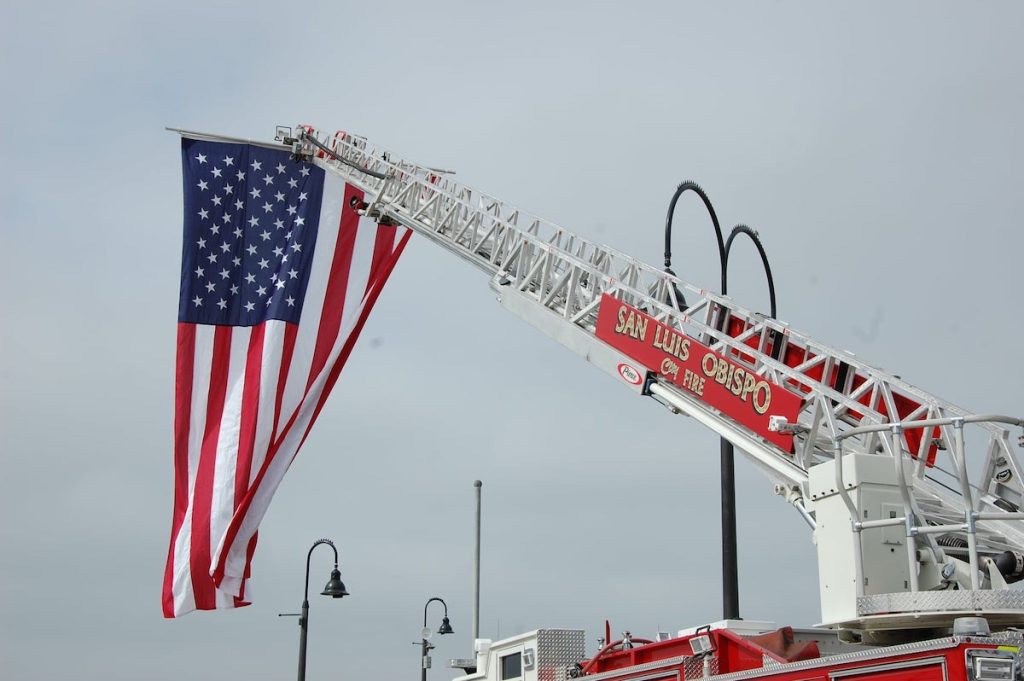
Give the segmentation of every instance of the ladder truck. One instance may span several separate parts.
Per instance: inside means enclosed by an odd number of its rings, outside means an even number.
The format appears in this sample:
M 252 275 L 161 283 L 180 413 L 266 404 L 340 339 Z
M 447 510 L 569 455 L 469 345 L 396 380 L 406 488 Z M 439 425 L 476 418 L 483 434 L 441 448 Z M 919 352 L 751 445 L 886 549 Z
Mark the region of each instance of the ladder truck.
M 291 147 L 294 158 L 314 162 L 366 193 L 360 212 L 376 220 L 405 226 L 486 273 L 501 305 L 609 375 L 624 388 L 696 420 L 731 443 L 774 484 L 776 493 L 794 507 L 812 531 L 817 549 L 821 622 L 811 629 L 776 628 L 770 623 L 731 621 L 640 640 L 627 632 L 613 642 L 607 626 L 601 650 L 587 659 L 582 630 L 541 629 L 499 641 L 476 640 L 475 658 L 459 662 L 466 674 L 455 681 L 558 681 L 584 677 L 592 681 L 681 681 L 687 679 L 959 679 L 979 681 L 1023 679 L 1024 592 L 1010 586 L 1024 577 L 1024 475 L 1015 450 L 1024 443 L 1021 417 L 972 413 L 768 316 L 572 232 L 454 180 L 451 174 L 414 163 L 355 134 L 279 127 L 276 140 Z M 969 453 L 967 442 L 983 444 Z

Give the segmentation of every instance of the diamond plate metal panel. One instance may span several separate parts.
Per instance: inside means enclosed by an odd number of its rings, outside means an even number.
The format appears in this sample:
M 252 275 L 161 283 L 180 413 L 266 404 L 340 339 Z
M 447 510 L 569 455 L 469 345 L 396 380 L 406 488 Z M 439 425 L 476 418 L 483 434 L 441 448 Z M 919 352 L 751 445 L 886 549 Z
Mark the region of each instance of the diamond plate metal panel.
M 974 611 L 1020 611 L 1024 616 L 1024 592 L 1013 590 L 994 591 L 982 590 L 976 591 L 961 590 L 957 591 L 929 591 L 880 594 L 864 596 L 857 599 L 857 615 L 864 616 L 908 612 Z
M 977 640 L 981 640 L 1002 645 L 1010 645 L 1018 647 L 1024 647 L 1024 633 L 1013 631 L 995 633 L 985 637 L 967 637 L 967 641 Z
M 585 655 L 585 636 L 583 630 L 560 629 L 542 629 L 537 631 L 537 675 L 538 681 L 566 681 L 566 668 L 584 659 Z
M 687 657 L 683 663 L 684 677 L 686 680 L 704 678 L 703 670 L 704 662 L 702 658 L 696 657 Z M 710 675 L 717 675 L 719 671 L 718 659 L 714 657 L 710 657 Z

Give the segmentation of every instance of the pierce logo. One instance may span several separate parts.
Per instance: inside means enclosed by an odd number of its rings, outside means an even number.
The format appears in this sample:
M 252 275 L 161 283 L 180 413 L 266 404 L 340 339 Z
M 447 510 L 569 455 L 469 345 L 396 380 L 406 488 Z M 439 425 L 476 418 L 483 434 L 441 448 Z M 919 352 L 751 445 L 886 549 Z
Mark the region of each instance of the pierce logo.
M 635 385 L 640 385 L 642 381 L 642 378 L 639 372 L 631 366 L 621 362 L 617 367 L 618 372 L 623 379 L 629 383 Z

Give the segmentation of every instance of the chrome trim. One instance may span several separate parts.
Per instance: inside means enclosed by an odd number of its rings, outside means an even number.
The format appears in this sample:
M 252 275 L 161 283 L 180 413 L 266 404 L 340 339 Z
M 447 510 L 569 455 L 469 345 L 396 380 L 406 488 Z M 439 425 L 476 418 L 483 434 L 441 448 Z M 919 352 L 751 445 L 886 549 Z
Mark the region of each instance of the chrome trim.
M 676 656 L 639 665 L 633 667 L 621 668 L 583 677 L 588 681 L 601 681 L 605 679 L 609 679 L 618 678 L 634 671 L 638 672 L 651 671 L 659 669 L 663 667 L 669 667 L 683 665 L 690 656 Z M 650 676 L 657 676 L 657 674 L 653 674 Z
M 675 681 L 680 681 L 680 677 L 679 668 L 671 671 L 667 670 L 661 673 L 655 673 L 634 677 L 628 677 L 628 681 L 653 681 L 657 679 L 675 678 Z M 593 677 L 588 676 L 583 678 L 589 679 Z M 617 670 L 621 672 L 622 670 Z
M 934 656 L 884 664 L 840 670 L 829 673 L 829 679 L 835 679 L 881 672 L 908 669 L 938 664 L 941 668 L 944 681 L 948 678 L 947 662 L 945 656 Z

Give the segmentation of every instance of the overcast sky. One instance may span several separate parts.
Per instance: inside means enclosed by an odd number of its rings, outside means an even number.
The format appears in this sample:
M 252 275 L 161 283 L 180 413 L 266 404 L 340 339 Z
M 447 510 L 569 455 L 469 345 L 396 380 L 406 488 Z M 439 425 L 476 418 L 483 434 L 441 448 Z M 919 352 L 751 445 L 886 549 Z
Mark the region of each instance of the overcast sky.
M 276 617 L 299 608 L 306 550 L 321 535 L 336 540 L 351 598 L 311 602 L 309 679 L 411 679 L 419 670 L 417 639 L 426 598 L 445 597 L 456 634 L 439 640 L 431 680 L 451 678 L 443 660 L 470 655 L 473 479 L 484 480 L 483 636 L 497 637 L 540 627 L 585 628 L 590 652 L 604 622 L 643 637 L 719 618 L 718 439 L 698 425 L 631 393 L 500 308 L 481 273 L 419 238 L 405 252 L 315 430 L 282 485 L 261 528 L 249 609 L 163 620 L 158 603 L 171 519 L 173 366 L 182 217 L 179 142 L 167 125 L 269 140 L 277 123 L 356 131 L 415 161 L 457 170 L 460 180 L 650 263 L 660 263 L 665 207 L 677 182 L 692 178 L 705 185 L 726 228 L 741 221 L 759 230 L 773 264 L 782 320 L 971 410 L 1020 414 L 1024 148 L 1024 7 L 1019 3 L 349 3 L 51 3 L 8 0 L 0 9 L 2 251 L 0 321 L 0 677 L 6 679 L 282 679 L 295 673 L 298 631 L 295 620 Z M 800 626 L 818 622 L 816 566 L 810 536 L 799 517 L 751 467 L 739 462 L 741 614 Z M 678 210 L 675 271 L 689 281 L 714 288 L 718 278 L 712 231 L 694 200 Z M 730 292 L 749 307 L 767 309 L 767 295 L 754 248 L 740 244 Z M 314 556 L 313 585 L 326 581 L 331 565 L 326 551 Z

